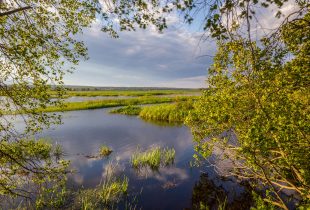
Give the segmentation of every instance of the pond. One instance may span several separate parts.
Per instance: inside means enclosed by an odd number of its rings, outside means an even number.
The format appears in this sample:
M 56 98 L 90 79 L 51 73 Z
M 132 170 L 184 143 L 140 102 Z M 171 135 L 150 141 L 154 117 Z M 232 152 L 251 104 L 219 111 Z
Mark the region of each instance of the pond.
M 209 199 L 207 202 L 216 202 L 216 198 L 208 198 L 208 195 L 213 196 L 218 190 L 225 192 L 229 202 L 236 200 L 241 195 L 242 187 L 230 180 L 223 180 L 219 178 L 212 167 L 190 167 L 190 162 L 194 153 L 193 146 L 192 137 L 189 130 L 186 126 L 171 126 L 148 123 L 134 116 L 115 115 L 109 114 L 109 109 L 99 109 L 95 110 L 88 110 L 67 112 L 63 114 L 63 124 L 43 132 L 42 136 L 50 138 L 55 143 L 62 145 L 67 159 L 71 159 L 71 166 L 77 171 L 69 179 L 70 187 L 78 187 L 91 188 L 97 186 L 103 178 L 106 168 L 111 162 L 118 165 L 119 169 L 119 174 L 125 174 L 129 179 L 129 194 L 136 198 L 136 204 L 138 208 L 147 209 L 179 209 L 192 208 L 195 202 L 200 202 L 199 198 L 195 198 L 195 191 L 208 190 L 215 187 L 203 199 Z M 131 167 L 130 162 L 131 155 L 136 151 L 138 147 L 144 150 L 156 145 L 157 146 L 174 148 L 176 152 L 175 163 L 171 166 L 162 168 L 157 172 L 152 172 L 145 174 L 139 173 Z M 90 159 L 84 156 L 98 153 L 99 147 L 104 144 L 112 148 L 113 152 L 109 158 L 97 159 Z

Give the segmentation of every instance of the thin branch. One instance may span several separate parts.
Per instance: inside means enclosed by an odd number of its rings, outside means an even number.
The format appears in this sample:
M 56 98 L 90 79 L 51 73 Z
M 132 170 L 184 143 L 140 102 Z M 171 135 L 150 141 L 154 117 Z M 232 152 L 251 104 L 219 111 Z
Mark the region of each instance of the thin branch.
M 6 16 L 22 11 L 27 10 L 33 8 L 30 6 L 26 6 L 24 7 L 23 7 L 12 10 L 6 12 L 0 13 L 0 17 Z

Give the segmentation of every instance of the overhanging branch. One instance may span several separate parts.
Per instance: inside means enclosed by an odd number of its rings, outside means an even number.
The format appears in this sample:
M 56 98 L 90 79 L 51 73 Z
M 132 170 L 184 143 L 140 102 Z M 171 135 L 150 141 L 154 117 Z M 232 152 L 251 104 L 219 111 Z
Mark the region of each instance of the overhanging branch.
M 33 8 L 30 6 L 25 6 L 27 7 L 23 7 L 12 10 L 6 12 L 0 13 L 0 17 L 6 16 L 9 15 L 22 11 Z

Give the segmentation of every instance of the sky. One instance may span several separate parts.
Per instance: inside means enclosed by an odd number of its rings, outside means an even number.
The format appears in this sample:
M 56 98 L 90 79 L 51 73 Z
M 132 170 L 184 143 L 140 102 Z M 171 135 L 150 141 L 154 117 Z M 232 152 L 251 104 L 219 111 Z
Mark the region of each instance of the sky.
M 72 85 L 122 87 L 165 87 L 188 88 L 196 88 L 207 87 L 206 82 L 207 70 L 212 63 L 212 57 L 216 51 L 216 43 L 210 39 L 202 41 L 203 36 L 202 27 L 198 21 L 192 26 L 182 24 L 177 16 L 173 15 L 167 18 L 168 28 L 163 33 L 159 33 L 153 26 L 145 30 L 138 30 L 134 32 L 120 32 L 120 38 L 114 39 L 100 31 L 100 21 L 95 22 L 91 28 L 84 31 L 83 35 L 80 37 L 85 43 L 88 48 L 89 56 L 89 60 L 80 62 L 73 74 L 67 75 L 64 80 L 66 85 Z M 256 26 L 253 32 L 259 37 L 264 34 L 257 34 L 264 32 L 269 28 L 274 28 L 279 22 L 274 19 L 275 10 L 271 9 L 268 11 L 259 9 L 257 15 L 261 23 Z M 287 13 L 293 10 L 292 3 L 288 3 L 282 8 L 282 12 Z
M 83 33 L 82 38 L 88 48 L 89 56 L 89 60 L 80 62 L 73 74 L 70 74 L 65 77 L 65 85 L 103 86 L 128 87 L 166 87 L 189 88 L 197 88 L 206 87 L 205 82 L 208 68 L 212 62 L 212 57 L 207 55 L 214 55 L 215 49 L 215 43 L 211 41 L 201 41 L 203 34 L 197 30 L 180 23 L 177 18 L 171 17 L 168 21 L 169 27 L 163 33 L 159 33 L 153 26 L 145 30 L 138 30 L 134 32 L 120 32 L 120 38 L 115 39 L 100 31 L 100 23 L 94 23 L 92 27 Z

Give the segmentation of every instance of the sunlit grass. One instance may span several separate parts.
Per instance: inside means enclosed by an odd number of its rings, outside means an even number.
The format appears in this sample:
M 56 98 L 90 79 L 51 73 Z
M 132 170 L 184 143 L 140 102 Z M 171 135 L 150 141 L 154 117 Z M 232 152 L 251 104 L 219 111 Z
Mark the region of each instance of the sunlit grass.
M 40 109 L 34 111 L 38 112 L 56 112 L 65 111 L 82 110 L 93 109 L 104 108 L 122 106 L 137 105 L 150 104 L 167 103 L 177 101 L 182 101 L 187 100 L 193 96 L 180 96 L 178 97 L 142 97 L 123 99 L 98 100 L 79 102 L 68 102 L 63 104 L 65 105 L 61 107 L 55 106 L 46 107 L 45 109 Z
M 166 104 L 158 105 L 143 107 L 143 108 L 139 114 L 139 115 L 142 119 L 149 120 L 157 121 L 178 122 L 184 122 L 185 119 L 188 115 L 190 110 L 193 109 L 192 104 L 193 103 L 189 100 L 190 101 L 179 102 L 172 104 Z
M 117 114 L 133 115 L 139 115 L 140 111 L 141 113 L 142 108 L 139 106 L 134 106 L 130 105 L 128 106 L 127 106 L 116 109 L 111 110 L 110 113 Z
M 156 96 L 163 95 L 182 94 L 194 94 L 199 93 L 199 89 L 183 89 L 179 90 L 175 89 L 177 90 L 107 90 L 87 91 L 67 91 L 66 94 L 68 97 L 73 96 L 84 96 L 88 97 L 103 96 Z
M 153 170 L 157 170 L 162 166 L 166 166 L 170 165 L 174 163 L 175 155 L 175 151 L 172 147 L 172 149 L 166 148 L 163 149 L 159 147 L 154 147 L 144 152 L 138 151 L 137 151 L 132 155 L 131 159 L 131 163 L 134 168 L 138 169 L 144 167 L 149 167 Z
M 182 98 L 182 100 L 178 100 L 177 99 L 175 103 L 168 104 L 154 105 L 141 107 L 137 106 L 130 106 L 122 107 L 117 109 L 113 109 L 110 113 L 115 113 L 129 115 L 139 115 L 142 119 L 152 121 L 161 121 L 177 123 L 183 123 L 185 119 L 188 115 L 189 111 L 193 109 L 193 102 L 192 100 L 196 98 L 194 97 L 189 97 L 187 98 Z
M 100 147 L 99 154 L 101 156 L 108 156 L 113 152 L 112 149 L 105 145 L 103 145 Z

